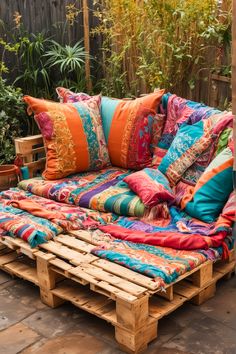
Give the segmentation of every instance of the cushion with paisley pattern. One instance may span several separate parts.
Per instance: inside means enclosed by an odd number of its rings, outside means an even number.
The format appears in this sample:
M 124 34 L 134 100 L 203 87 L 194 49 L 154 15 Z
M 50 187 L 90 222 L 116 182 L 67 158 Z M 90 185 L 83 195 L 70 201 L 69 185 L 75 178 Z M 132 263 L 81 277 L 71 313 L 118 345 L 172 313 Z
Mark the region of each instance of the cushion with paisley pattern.
M 46 149 L 46 167 L 43 173 L 43 177 L 50 180 L 59 179 L 78 172 L 103 169 L 110 163 L 107 146 L 105 141 L 100 114 L 100 108 L 101 96 L 95 96 L 85 101 L 74 103 L 58 103 L 41 99 L 25 96 L 24 100 L 28 105 L 28 113 L 34 113 L 36 121 L 43 136 L 44 142 Z

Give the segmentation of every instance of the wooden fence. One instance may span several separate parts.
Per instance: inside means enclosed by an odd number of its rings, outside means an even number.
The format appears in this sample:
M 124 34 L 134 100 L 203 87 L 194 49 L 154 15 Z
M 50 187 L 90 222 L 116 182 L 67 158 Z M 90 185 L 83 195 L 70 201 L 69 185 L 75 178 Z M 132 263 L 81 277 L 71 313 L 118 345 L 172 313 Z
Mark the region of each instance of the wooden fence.
M 87 39 L 84 24 L 88 23 L 90 31 L 98 25 L 98 18 L 93 14 L 96 9 L 93 0 L 82 1 L 84 0 L 0 0 L 0 18 L 6 25 L 8 29 L 15 27 L 13 19 L 14 14 L 17 12 L 22 16 L 21 20 L 27 31 L 34 33 L 44 31 L 58 41 L 62 42 L 64 37 L 64 43 L 73 43 L 83 38 Z M 190 99 L 197 101 L 201 101 L 207 104 L 223 108 L 226 103 L 231 101 L 231 93 L 230 80 L 220 76 L 204 74 L 197 82 L 194 90 L 190 90 L 189 87 L 181 85 L 176 89 L 176 93 Z M 90 48 L 90 54 L 98 60 L 102 64 L 102 54 L 100 50 L 102 43 L 102 38 L 98 35 L 90 35 L 88 39 Z M 67 26 L 67 31 L 63 37 L 63 28 L 66 18 L 66 6 L 73 3 L 80 11 L 73 26 Z M 87 2 L 89 10 L 87 19 L 83 13 L 83 7 L 85 2 Z M 92 73 L 99 79 L 103 75 L 102 70 L 98 70 Z
M 13 20 L 14 16 L 17 11 L 22 17 L 21 20 L 25 28 L 30 32 L 34 33 L 43 31 L 47 32 L 49 36 L 53 36 L 55 40 L 62 41 L 62 36 L 63 26 L 66 20 L 66 6 L 73 3 L 78 10 L 79 8 L 79 13 L 73 26 L 67 26 L 68 31 L 65 35 L 64 42 L 74 42 L 84 37 L 83 0 L 0 0 L 0 19 L 6 24 L 8 28 L 13 28 L 15 25 Z M 88 0 L 89 14 L 89 25 L 91 29 L 97 25 L 98 19 L 93 14 L 94 9 L 93 0 Z M 91 52 L 92 55 L 96 55 L 100 44 L 99 36 L 90 36 Z

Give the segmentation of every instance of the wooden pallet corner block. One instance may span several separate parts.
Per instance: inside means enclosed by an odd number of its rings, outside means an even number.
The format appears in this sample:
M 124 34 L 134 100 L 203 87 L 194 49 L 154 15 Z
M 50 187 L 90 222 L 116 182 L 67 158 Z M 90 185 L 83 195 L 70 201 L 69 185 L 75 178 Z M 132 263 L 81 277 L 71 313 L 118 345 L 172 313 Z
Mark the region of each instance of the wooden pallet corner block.
M 121 349 L 128 353 L 137 354 L 145 350 L 148 344 L 157 337 L 158 321 L 189 301 L 199 305 L 215 295 L 216 281 L 232 274 L 235 269 L 235 252 L 231 250 L 229 260 L 216 262 L 208 261 L 181 276 L 173 283 L 166 285 L 165 289 L 160 289 L 154 279 L 150 278 L 107 260 L 101 259 L 89 253 L 94 246 L 88 232 L 83 231 L 67 235 L 60 235 L 54 240 L 42 245 L 35 249 L 30 249 L 29 245 L 21 240 L 8 237 L 0 238 L 0 268 L 9 273 L 32 282 L 39 287 L 42 302 L 53 308 L 59 306 L 67 300 L 77 307 L 111 323 L 115 328 L 115 337 Z
M 23 165 L 23 166 L 28 168 L 30 178 L 33 177 L 44 170 L 46 161 L 44 144 L 42 135 L 33 135 L 35 136 L 30 136 L 22 138 L 17 138 L 14 140 L 15 146 L 16 155 L 22 159 Z

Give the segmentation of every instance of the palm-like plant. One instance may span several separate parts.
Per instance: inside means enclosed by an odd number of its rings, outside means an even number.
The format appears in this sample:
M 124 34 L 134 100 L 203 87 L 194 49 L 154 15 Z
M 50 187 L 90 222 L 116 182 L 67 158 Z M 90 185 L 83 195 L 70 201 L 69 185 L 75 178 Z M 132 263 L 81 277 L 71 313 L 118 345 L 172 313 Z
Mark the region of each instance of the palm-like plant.
M 42 54 L 46 53 L 45 52 L 46 48 L 50 42 L 50 39 L 46 36 L 44 32 L 39 32 L 41 33 L 26 35 L 20 38 L 20 42 L 19 53 L 19 74 L 15 79 L 14 83 L 20 83 L 25 93 L 32 94 L 36 96 L 39 95 L 50 97 L 50 86 L 51 84 L 49 76 L 49 71 Z
M 74 46 L 66 45 L 64 46 L 53 40 L 51 40 L 51 44 L 49 48 L 44 55 L 48 59 L 46 63 L 49 67 L 59 70 L 61 78 L 60 83 L 61 84 L 71 88 L 75 88 L 83 90 L 85 85 L 85 80 L 83 76 L 84 70 L 85 58 L 90 57 L 86 52 L 82 44 L 82 40 L 77 42 Z

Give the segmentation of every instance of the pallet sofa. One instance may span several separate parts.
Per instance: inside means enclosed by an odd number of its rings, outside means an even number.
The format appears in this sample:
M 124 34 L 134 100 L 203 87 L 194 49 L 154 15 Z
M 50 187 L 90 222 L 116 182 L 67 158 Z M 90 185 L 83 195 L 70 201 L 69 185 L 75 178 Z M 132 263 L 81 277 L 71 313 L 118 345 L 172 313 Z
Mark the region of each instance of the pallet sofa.
M 147 348 L 147 344 L 157 337 L 158 321 L 188 301 L 198 305 L 215 295 L 217 281 L 223 278 L 229 278 L 235 271 L 236 264 L 232 238 L 232 226 L 235 219 L 235 201 L 231 192 L 228 202 L 215 222 L 207 223 L 193 219 L 180 218 L 178 213 L 178 230 L 170 233 L 166 232 L 166 242 L 160 247 L 160 232 L 147 231 L 147 234 L 123 225 L 142 222 L 142 225 L 156 227 L 160 219 L 160 209 L 167 211 L 167 219 L 173 217 L 168 215 L 168 206 L 172 214 L 176 209 L 165 203 L 151 209 L 146 219 L 141 216 L 122 216 L 122 208 L 119 209 L 121 215 L 114 219 L 116 209 L 94 211 L 87 209 L 77 201 L 81 211 L 87 210 L 89 217 L 105 221 L 101 227 L 101 222 L 91 228 L 82 227 L 64 229 L 46 243 L 42 243 L 33 248 L 25 241 L 21 233 L 14 233 L 16 229 L 7 229 L 7 224 L 1 223 L 0 254 L 0 269 L 27 280 L 39 287 L 42 301 L 51 307 L 56 307 L 66 301 L 111 323 L 115 328 L 115 337 L 121 348 L 128 353 L 139 353 Z M 185 172 L 176 185 L 172 185 L 179 208 L 187 190 L 192 190 L 212 159 L 230 146 L 232 130 L 232 117 L 228 112 L 223 113 L 206 106 L 185 100 L 175 95 L 162 95 L 157 122 L 164 121 L 159 138 L 152 143 L 157 147 L 155 170 L 170 147 L 182 125 L 193 125 L 200 121 L 205 121 L 214 116 L 214 140 Z M 47 208 L 59 208 L 58 202 L 71 202 L 71 183 L 66 179 L 60 179 L 64 189 L 60 190 L 57 183 L 47 182 L 38 177 L 31 178 L 40 174 L 44 168 L 45 160 L 42 135 L 16 139 L 16 152 L 23 164 L 23 172 L 27 169 L 30 179 L 20 182 L 21 189 L 15 189 L 1 193 L 1 203 L 7 208 L 9 214 L 0 215 L 0 222 L 12 212 L 10 208 L 22 208 L 21 219 L 29 212 L 28 199 L 36 209 L 33 216 L 42 217 L 36 206 L 37 199 L 41 209 L 45 201 L 44 215 Z M 127 254 L 122 254 L 122 249 L 116 248 L 118 243 L 127 248 L 141 243 L 143 249 L 137 251 L 153 254 L 153 250 L 148 244 L 160 252 L 163 248 L 163 256 L 175 263 L 182 254 L 177 252 L 177 258 L 171 258 L 175 248 L 179 248 L 186 260 L 181 259 L 176 270 L 180 272 L 167 282 L 159 276 L 155 277 L 159 270 L 157 264 L 153 270 L 146 260 L 145 267 L 141 269 L 137 264 L 127 265 L 124 261 Z M 121 179 L 119 183 L 119 199 L 123 187 L 132 205 L 134 196 Z M 79 175 L 75 182 L 81 184 L 84 178 L 90 178 L 90 173 Z M 124 263 L 118 258 L 110 257 L 114 249 L 121 256 Z M 173 241 L 173 235 L 184 241 L 182 246 Z M 67 90 L 70 100 L 81 99 Z M 191 257 L 200 260 L 189 267 Z M 152 236 L 142 243 L 143 234 Z M 18 231 L 25 226 L 18 221 Z M 159 264 L 167 272 L 167 265 Z M 136 210 L 141 211 L 142 202 Z M 116 244 L 116 237 L 122 237 Z M 9 237 L 9 235 L 18 236 L 22 238 Z M 175 177 L 170 173 L 170 180 Z M 63 212 L 68 207 L 63 205 Z M 196 232 L 196 224 L 200 231 Z M 209 244 L 201 249 L 201 245 Z M 112 241 L 112 248 L 108 247 Z

